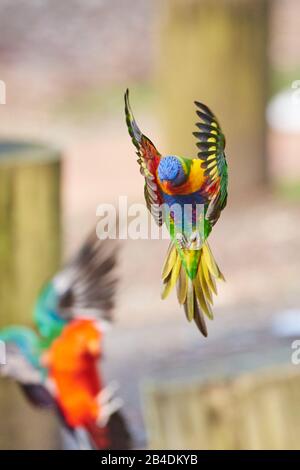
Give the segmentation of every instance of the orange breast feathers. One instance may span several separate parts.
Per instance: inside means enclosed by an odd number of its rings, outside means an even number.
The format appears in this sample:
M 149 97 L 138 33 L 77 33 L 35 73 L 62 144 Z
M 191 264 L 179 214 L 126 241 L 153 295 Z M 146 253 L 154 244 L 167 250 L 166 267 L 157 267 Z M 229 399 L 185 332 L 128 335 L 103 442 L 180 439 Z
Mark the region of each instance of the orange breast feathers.
M 91 422 L 95 422 L 99 416 L 99 406 L 97 398 L 102 386 L 97 367 L 97 362 L 100 356 L 100 348 L 101 334 L 94 321 L 81 319 L 73 321 L 65 327 L 60 337 L 55 340 L 46 355 L 47 366 L 49 369 L 49 376 L 54 383 L 57 395 L 56 397 L 62 411 L 67 422 L 71 427 L 84 426 Z
M 193 159 L 191 164 L 190 171 L 189 175 L 186 182 L 182 184 L 177 187 L 172 185 L 166 181 L 162 182 L 159 177 L 157 172 L 157 177 L 158 183 L 163 192 L 170 195 L 174 195 L 178 194 L 182 195 L 189 194 L 193 193 L 202 189 L 206 183 L 207 178 L 205 177 L 204 172 L 205 171 L 201 166 L 202 161 L 199 159 Z

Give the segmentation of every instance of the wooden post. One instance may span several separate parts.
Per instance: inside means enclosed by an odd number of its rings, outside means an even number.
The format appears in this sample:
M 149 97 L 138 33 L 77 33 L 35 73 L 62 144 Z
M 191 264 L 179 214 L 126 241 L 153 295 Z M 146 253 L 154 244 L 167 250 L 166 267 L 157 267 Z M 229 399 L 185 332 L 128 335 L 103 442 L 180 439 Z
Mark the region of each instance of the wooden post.
M 155 383 L 145 387 L 145 416 L 150 448 L 159 449 L 206 449 L 210 450 L 277 449 L 299 449 L 300 415 L 299 393 L 300 381 L 300 376 L 297 368 L 281 367 L 275 370 L 250 374 L 233 379 L 222 380 L 208 383 L 164 384 Z
M 15 323 L 32 323 L 32 307 L 41 285 L 54 273 L 59 265 L 60 255 L 60 234 L 59 183 L 60 165 L 58 151 L 37 144 L 6 142 L 0 142 L 0 326 Z
M 219 119 L 226 135 L 228 160 L 230 165 L 230 187 L 231 195 L 251 190 L 265 180 L 265 110 L 268 83 L 267 76 L 268 65 L 267 56 L 267 35 L 268 23 L 267 0 L 168 0 L 160 27 L 160 59 L 158 65 L 157 88 L 162 92 L 160 101 L 163 121 L 163 127 L 166 131 L 167 142 L 165 147 L 168 152 L 194 158 L 198 154 L 192 134 L 196 118 L 193 102 L 196 99 L 205 103 L 213 110 Z
M 43 145 L 33 143 L 1 141 L 0 146 L 0 327 L 12 324 L 23 324 L 32 325 L 32 312 L 35 299 L 44 282 L 58 269 L 60 258 L 60 157 L 58 151 Z M 13 449 L 24 448 L 53 448 L 55 429 L 52 417 L 48 414 L 32 409 L 25 401 L 15 384 L 2 380 L 0 389 L 0 447 Z
M 0 449 L 5 450 L 34 449 L 32 450 L 45 449 L 56 449 L 60 448 L 60 439 L 57 419 L 50 410 L 42 410 L 34 407 L 28 403 L 18 387 L 13 383 L 5 379 L 1 379 L 0 386 Z

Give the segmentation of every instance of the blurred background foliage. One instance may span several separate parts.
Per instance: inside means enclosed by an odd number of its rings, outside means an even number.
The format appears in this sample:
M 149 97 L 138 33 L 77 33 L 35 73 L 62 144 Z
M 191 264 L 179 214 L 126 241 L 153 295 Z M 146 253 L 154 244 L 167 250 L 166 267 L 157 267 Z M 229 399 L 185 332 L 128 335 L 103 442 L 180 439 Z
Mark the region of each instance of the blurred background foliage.
M 300 78 L 300 4 L 298 0 L 119 0 L 75 0 L 71 2 L 54 0 L 0 0 L 0 40 L 1 78 L 7 85 L 7 104 L 0 107 L 0 134 L 3 138 L 49 141 L 62 150 L 61 209 L 63 259 L 71 254 L 96 221 L 96 206 L 102 202 L 117 203 L 119 195 L 127 195 L 130 202 L 143 202 L 143 185 L 124 123 L 123 94 L 128 86 L 131 90 L 131 99 L 139 125 L 163 154 L 172 151 L 195 155 L 196 149 L 192 135 L 195 120 L 193 100 L 198 99 L 210 105 L 219 117 L 227 138 L 231 180 L 229 204 L 212 236 L 211 245 L 228 281 L 220 290 L 216 305 L 216 319 L 209 327 L 210 335 L 206 342 L 186 323 L 174 297 L 165 303 L 160 301 L 160 270 L 167 243 L 160 241 L 127 241 L 123 243 L 120 265 L 121 285 L 114 329 L 108 334 L 105 369 L 107 377 L 119 379 L 127 413 L 139 446 L 147 445 L 139 388 L 140 384 L 150 379 L 158 384 L 167 371 L 171 377 L 187 382 L 209 376 L 207 370 L 214 371 L 216 379 L 238 372 L 273 365 L 290 364 L 291 340 L 300 335 L 299 280 L 300 256 L 299 196 L 300 192 L 300 103 L 291 110 L 291 99 L 292 83 Z M 27 406 L 23 416 L 19 394 L 3 393 L 1 397 L 1 448 L 36 447 L 55 447 L 51 420 L 48 437 L 28 442 L 24 437 L 31 417 Z M 1 324 L 11 323 L 12 319 L 3 309 L 0 298 Z M 38 418 L 35 413 L 32 428 L 33 435 L 39 436 Z M 27 306 L 19 317 L 32 319 Z M 34 294 L 45 280 L 40 278 L 33 290 Z M 24 271 L 31 277 L 31 267 L 29 262 Z

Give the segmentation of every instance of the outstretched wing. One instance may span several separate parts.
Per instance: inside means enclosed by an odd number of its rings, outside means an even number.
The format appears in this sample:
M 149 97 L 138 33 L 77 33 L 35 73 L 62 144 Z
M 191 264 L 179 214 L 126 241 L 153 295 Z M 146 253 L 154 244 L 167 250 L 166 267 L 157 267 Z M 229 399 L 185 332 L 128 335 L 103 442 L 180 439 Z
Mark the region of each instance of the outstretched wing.
M 54 400 L 49 391 L 46 387 L 44 381 L 44 372 L 38 361 L 38 344 L 38 339 L 34 332 L 24 327 L 8 327 L 0 331 L 0 337 L 5 339 L 5 364 L 0 365 L 0 376 L 10 378 L 17 382 L 27 399 L 36 406 L 47 408 L 55 406 Z
M 205 191 L 209 203 L 205 218 L 214 226 L 227 202 L 227 191 L 228 177 L 227 164 L 224 151 L 225 147 L 225 138 L 222 132 L 219 124 L 215 116 L 207 106 L 195 100 L 195 104 L 198 108 L 196 112 L 201 121 L 196 123 L 199 131 L 192 133 L 198 139 L 197 146 L 199 149 L 198 157 L 202 160 L 202 166 L 205 170 L 204 174 L 207 178 L 207 184 Z
M 0 367 L 0 375 L 4 377 L 8 377 L 17 382 L 28 401 L 34 405 L 43 408 L 52 408 L 56 407 L 54 399 L 44 384 L 40 370 L 34 367 L 22 353 L 20 349 L 14 343 L 8 343 L 6 349 L 6 363 Z
M 43 288 L 36 302 L 34 318 L 36 326 L 44 341 L 44 347 L 51 343 L 60 334 L 66 323 L 77 317 L 84 317 L 107 320 L 111 320 L 112 312 L 114 305 L 117 280 L 115 269 L 117 262 L 117 244 L 116 240 L 107 239 L 103 240 L 98 239 L 97 234 L 93 231 L 74 258 Z
M 156 174 L 157 169 L 161 156 L 153 144 L 140 130 L 133 116 L 129 102 L 129 91 L 127 88 L 125 95 L 125 112 L 127 127 L 133 143 L 137 149 L 138 161 L 141 173 L 145 178 L 145 198 L 148 210 L 151 212 L 158 225 L 162 225 L 163 221 L 163 217 L 158 206 L 163 203 L 159 190 Z
M 101 319 L 110 320 L 115 301 L 115 296 L 117 284 L 116 270 L 117 260 L 117 241 L 112 239 L 99 240 L 95 231 L 93 231 L 79 251 L 66 267 L 54 277 L 53 284 L 58 294 L 58 302 L 57 309 L 59 314 L 66 319 L 71 319 L 77 316 L 90 316 Z
M 32 364 L 25 355 L 15 343 L 11 342 L 6 342 L 6 357 L 5 364 L 0 366 L 0 375 L 4 377 L 8 377 L 13 379 L 17 382 L 21 384 L 27 385 L 29 384 L 34 385 L 38 385 L 42 384 L 42 376 L 41 371 Z

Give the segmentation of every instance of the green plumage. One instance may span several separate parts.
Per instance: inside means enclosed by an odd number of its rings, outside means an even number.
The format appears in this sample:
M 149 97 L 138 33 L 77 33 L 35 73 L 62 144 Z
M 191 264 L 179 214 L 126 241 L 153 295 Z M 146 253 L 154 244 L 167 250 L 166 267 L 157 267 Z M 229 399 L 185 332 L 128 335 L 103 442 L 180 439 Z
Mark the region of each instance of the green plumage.
M 148 208 L 154 216 L 159 225 L 165 222 L 170 233 L 171 241 L 162 272 L 163 284 L 162 298 L 166 297 L 177 283 L 177 294 L 179 303 L 183 305 L 188 321 L 194 321 L 204 336 L 208 336 L 204 316 L 213 319 L 211 307 L 213 302 L 213 294 L 216 294 L 216 280 L 224 279 L 214 259 L 208 244 L 207 239 L 226 205 L 227 197 L 228 173 L 224 150 L 225 146 L 225 139 L 217 119 L 207 106 L 195 100 L 197 116 L 201 119 L 196 124 L 198 130 L 192 134 L 197 138 L 198 158 L 190 159 L 172 155 L 161 156 L 153 144 L 140 130 L 133 116 L 129 103 L 128 89 L 125 94 L 125 113 L 128 130 L 139 156 L 138 162 L 145 180 L 145 198 Z M 183 210 L 188 206 L 192 206 L 192 218 L 186 217 Z M 165 204 L 159 218 L 155 208 L 157 204 Z M 200 216 L 197 211 L 200 205 L 203 210 Z M 178 206 L 182 209 L 177 211 L 173 206 Z

